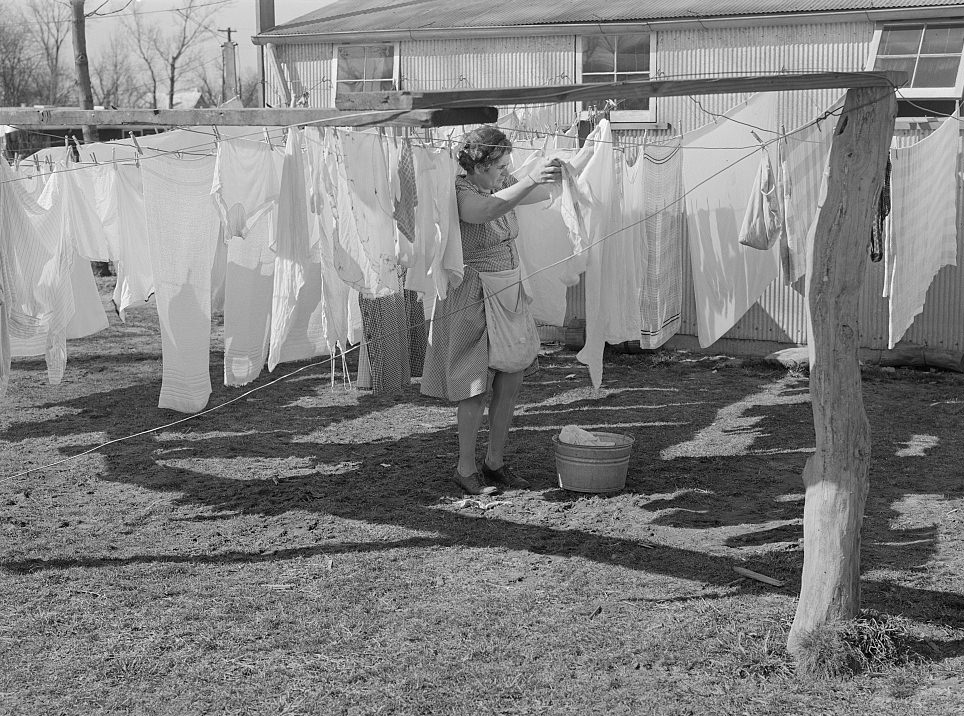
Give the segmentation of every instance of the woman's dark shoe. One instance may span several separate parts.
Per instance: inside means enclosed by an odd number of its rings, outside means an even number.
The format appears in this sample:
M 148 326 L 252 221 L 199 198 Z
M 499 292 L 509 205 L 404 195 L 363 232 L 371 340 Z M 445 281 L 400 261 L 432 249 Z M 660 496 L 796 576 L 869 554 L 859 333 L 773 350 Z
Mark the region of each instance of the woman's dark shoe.
M 500 468 L 496 469 L 489 468 L 483 460 L 481 469 L 481 473 L 484 479 L 504 489 L 527 489 L 531 486 L 528 481 L 516 475 L 507 464 L 503 464 Z
M 456 468 L 453 475 L 450 479 L 461 487 L 466 494 L 477 495 L 491 495 L 498 492 L 498 488 L 494 486 L 481 484 L 479 473 L 474 473 L 468 476 L 462 476 Z

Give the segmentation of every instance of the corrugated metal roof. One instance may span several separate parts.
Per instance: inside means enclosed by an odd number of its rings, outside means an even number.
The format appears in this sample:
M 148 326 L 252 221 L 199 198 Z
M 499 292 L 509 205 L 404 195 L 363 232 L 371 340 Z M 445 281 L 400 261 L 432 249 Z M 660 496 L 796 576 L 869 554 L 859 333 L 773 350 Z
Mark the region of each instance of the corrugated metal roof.
M 933 8 L 956 8 L 964 13 L 964 4 L 956 1 L 909 2 L 905 0 L 813 0 L 802 2 L 779 0 L 545 0 L 501 2 L 490 0 L 388 0 L 338 0 L 324 8 L 283 24 L 261 35 L 265 37 L 276 35 L 318 35 L 406 30 L 432 30 L 597 22 L 636 22 L 743 16 L 787 15 L 801 13 Z

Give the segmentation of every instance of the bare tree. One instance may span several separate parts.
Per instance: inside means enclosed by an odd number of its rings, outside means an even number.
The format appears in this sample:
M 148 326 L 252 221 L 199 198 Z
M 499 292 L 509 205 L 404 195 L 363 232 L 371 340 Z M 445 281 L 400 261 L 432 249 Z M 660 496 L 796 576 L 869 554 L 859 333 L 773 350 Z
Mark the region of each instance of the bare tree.
M 5 22 L 4 18 L 9 16 L 4 5 L 0 5 L 0 58 L 0 106 L 11 106 L 40 103 L 42 98 L 37 89 L 40 84 L 42 62 L 32 47 L 29 39 L 22 30 L 22 26 L 15 22 Z
M 260 88 L 260 77 L 256 74 L 245 75 L 243 73 L 240 78 L 240 101 L 244 107 L 258 107 L 261 95 Z
M 95 104 L 107 107 L 123 107 L 132 108 L 150 106 L 150 99 L 145 84 L 131 71 L 132 59 L 129 44 L 125 35 L 116 31 L 111 37 L 105 52 L 93 60 L 91 67 L 92 92 Z
M 45 100 L 47 104 L 55 105 L 64 103 L 71 92 L 62 90 L 65 78 L 61 62 L 62 49 L 71 31 L 71 11 L 68 3 L 52 0 L 28 0 L 20 13 L 27 34 L 38 47 L 46 65 L 46 93 Z
M 181 0 L 181 6 L 172 10 L 177 20 L 172 30 L 165 30 L 150 20 L 135 6 L 125 22 L 133 42 L 133 51 L 140 61 L 147 75 L 154 107 L 158 106 L 158 94 L 162 87 L 166 93 L 166 108 L 173 108 L 178 82 L 196 75 L 203 65 L 199 45 L 207 34 L 215 34 L 212 25 L 212 18 L 222 4 L 228 1 L 212 3 L 206 0 Z

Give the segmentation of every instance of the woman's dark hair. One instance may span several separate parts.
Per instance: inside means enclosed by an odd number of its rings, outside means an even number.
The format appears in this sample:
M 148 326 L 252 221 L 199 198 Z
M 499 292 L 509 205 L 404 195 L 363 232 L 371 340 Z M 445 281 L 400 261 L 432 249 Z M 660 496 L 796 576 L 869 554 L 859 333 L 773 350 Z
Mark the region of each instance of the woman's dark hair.
M 511 141 L 496 126 L 484 125 L 465 134 L 460 143 L 457 155 L 457 160 L 460 166 L 468 173 L 472 173 L 477 169 L 485 169 L 489 167 L 511 151 L 512 147 Z

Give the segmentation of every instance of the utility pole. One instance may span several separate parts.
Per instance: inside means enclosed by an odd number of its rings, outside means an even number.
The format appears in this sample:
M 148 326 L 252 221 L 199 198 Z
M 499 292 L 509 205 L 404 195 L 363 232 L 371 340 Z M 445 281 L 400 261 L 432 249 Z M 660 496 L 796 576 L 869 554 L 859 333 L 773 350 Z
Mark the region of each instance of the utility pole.
M 72 36 L 74 52 L 75 65 L 82 109 L 89 110 L 94 109 L 86 42 L 85 21 L 85 0 L 70 0 L 72 15 Z M 99 141 L 99 136 L 97 127 L 93 125 L 84 125 L 83 130 L 84 143 L 93 143 Z
M 222 103 L 237 96 L 240 100 L 240 85 L 237 67 L 237 43 L 230 40 L 234 28 L 218 29 L 218 32 L 227 32 L 227 41 L 222 44 L 222 85 L 221 99 Z

